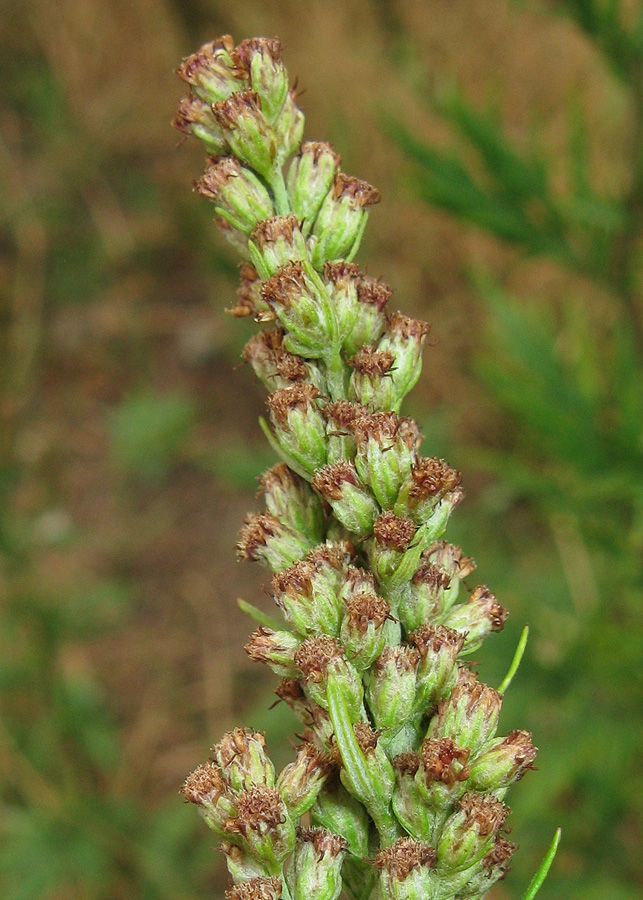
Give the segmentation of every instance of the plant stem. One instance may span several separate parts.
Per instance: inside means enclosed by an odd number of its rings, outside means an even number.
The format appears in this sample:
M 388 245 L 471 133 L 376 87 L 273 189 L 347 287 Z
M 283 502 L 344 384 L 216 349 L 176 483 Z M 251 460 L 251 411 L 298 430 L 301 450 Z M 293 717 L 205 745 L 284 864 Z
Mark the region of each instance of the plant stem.
M 290 212 L 290 206 L 282 168 L 280 163 L 276 163 L 270 176 L 267 180 L 273 194 L 275 205 L 275 209 L 278 216 L 287 216 Z

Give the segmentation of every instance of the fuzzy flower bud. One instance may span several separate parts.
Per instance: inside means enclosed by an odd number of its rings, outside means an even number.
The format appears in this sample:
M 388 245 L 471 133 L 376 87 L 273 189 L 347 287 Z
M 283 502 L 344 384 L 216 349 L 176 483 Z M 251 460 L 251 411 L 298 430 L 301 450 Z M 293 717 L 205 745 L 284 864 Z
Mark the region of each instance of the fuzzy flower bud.
M 357 308 L 353 327 L 345 339 L 343 347 L 345 354 L 349 357 L 357 353 L 363 346 L 375 344 L 380 337 L 385 326 L 384 307 L 392 295 L 392 291 L 385 283 L 362 274 L 357 284 Z
M 277 216 L 267 219 L 256 227 L 251 236 L 249 248 L 253 263 L 262 279 L 268 279 L 290 263 L 303 261 L 307 259 L 308 253 L 305 240 L 300 230 L 296 217 L 291 215 L 282 217 Z
M 497 739 L 485 747 L 472 764 L 469 785 L 471 789 L 482 792 L 497 791 L 505 788 L 522 777 L 532 767 L 538 750 L 533 746 L 531 736 L 527 731 L 519 730 L 510 732 L 507 737 Z
M 340 158 L 328 143 L 306 142 L 301 147 L 298 155 L 294 157 L 289 168 L 287 180 L 288 192 L 292 211 L 302 224 L 302 231 L 305 236 L 309 235 L 322 203 L 332 186 L 340 165 Z
M 352 357 L 348 361 L 353 371 L 350 378 L 348 393 L 349 398 L 364 406 L 370 411 L 389 410 L 396 406 L 396 398 L 391 374 L 395 363 L 395 358 L 393 354 L 387 351 L 381 352 L 366 344 Z
M 328 756 L 314 747 L 311 743 L 305 742 L 299 749 L 296 759 L 284 768 L 280 774 L 276 786 L 290 813 L 293 820 L 297 820 L 311 808 L 332 769 L 332 762 Z
M 323 510 L 319 498 L 304 479 L 297 475 L 283 463 L 275 466 L 264 473 L 260 480 L 260 485 L 268 513 L 296 532 L 303 534 L 314 546 L 322 541 L 324 528 Z
M 266 866 L 249 854 L 240 847 L 228 841 L 221 841 L 220 848 L 226 859 L 226 864 L 230 875 L 235 885 L 241 885 L 241 883 L 250 881 L 254 879 L 265 877 L 267 874 Z
M 234 731 L 227 733 L 213 749 L 212 753 L 215 761 L 223 773 L 226 780 L 235 792 L 247 790 L 256 785 L 274 786 L 275 776 L 274 767 L 266 751 L 265 735 L 246 728 L 236 728 Z
M 448 574 L 442 569 L 424 559 L 419 566 L 410 582 L 405 588 L 398 610 L 399 617 L 408 633 L 416 630 L 425 625 L 440 621 L 444 615 L 447 599 L 451 593 L 451 580 Z
M 182 98 L 172 126 L 186 135 L 191 135 L 203 141 L 210 153 L 217 155 L 225 154 L 229 150 L 227 140 L 215 117 L 209 104 L 197 97 Z
M 460 581 L 464 580 L 476 570 L 476 564 L 472 557 L 464 557 L 462 550 L 458 547 L 445 541 L 437 541 L 424 552 L 423 557 L 428 563 L 435 565 L 446 572 L 453 582 L 454 578 Z
M 457 632 L 442 626 L 430 626 L 424 625 L 410 634 L 410 641 L 417 649 L 420 655 L 417 677 L 416 712 L 424 712 L 431 704 L 448 697 L 457 680 L 457 658 L 464 646 L 464 638 Z
M 461 893 L 472 900 L 486 894 L 494 884 L 505 878 L 509 870 L 509 863 L 517 847 L 513 844 L 500 836 L 496 836 L 493 846 L 484 857 L 475 874 L 467 882 Z
M 312 365 L 287 350 L 283 342 L 284 334 L 280 329 L 260 331 L 249 340 L 243 351 L 243 357 L 252 367 L 256 375 L 269 391 L 286 388 L 301 382 L 309 382 L 319 388 L 322 383 L 321 375 Z
M 274 134 L 262 111 L 261 102 L 257 93 L 250 89 L 233 94 L 227 99 L 214 103 L 212 108 L 215 119 L 224 135 L 233 154 L 243 163 L 266 178 L 273 169 L 277 148 Z
M 295 656 L 301 645 L 301 640 L 287 630 L 277 632 L 262 625 L 253 634 L 244 648 L 249 657 L 254 661 L 265 663 L 280 677 L 291 677 L 300 675 L 300 670 L 295 661 Z
M 310 358 L 320 358 L 327 348 L 331 331 L 326 305 L 323 303 L 316 285 L 307 273 L 305 266 L 300 262 L 293 262 L 282 267 L 263 285 L 261 293 L 264 301 L 274 313 L 287 331 L 284 342 L 286 348 L 299 356 Z
M 226 309 L 227 313 L 237 318 L 254 317 L 256 321 L 266 322 L 275 320 L 275 316 L 262 299 L 260 291 L 262 282 L 253 266 L 244 263 L 240 267 L 240 284 L 237 290 L 238 306 Z
M 275 214 L 269 193 L 258 178 L 248 169 L 241 166 L 237 160 L 231 157 L 223 157 L 211 161 L 203 176 L 196 184 L 196 189 L 200 195 L 214 202 L 217 214 L 223 217 L 232 227 L 249 236 L 258 223 Z
M 238 795 L 237 800 L 237 816 L 228 820 L 225 825 L 225 830 L 233 840 L 238 837 L 242 839 L 244 845 L 252 855 L 272 866 L 276 863 L 286 859 L 293 849 L 295 842 L 295 827 L 282 798 L 276 790 L 263 786 L 256 786 Z
M 412 466 L 416 459 L 416 452 L 421 439 L 416 423 L 408 418 L 400 418 L 393 412 L 385 412 L 360 417 L 354 424 L 353 429 L 357 450 L 355 460 L 356 469 L 362 481 L 370 488 L 382 509 L 390 509 L 395 505 L 401 485 L 410 474 Z
M 460 485 L 461 475 L 451 468 L 442 460 L 431 458 L 420 458 L 413 467 L 409 476 L 402 485 L 394 509 L 397 515 L 407 515 L 418 524 L 426 525 L 430 523 L 432 538 L 440 537 L 444 531 L 451 511 L 461 500 L 463 495 Z
M 374 864 L 380 871 L 380 889 L 382 900 L 424 900 L 435 895 L 435 881 L 432 869 L 435 864 L 436 852 L 430 845 L 413 841 L 408 838 L 402 838 L 390 847 L 379 851 Z
M 305 538 L 305 536 L 289 528 L 272 515 L 249 515 L 240 533 L 237 548 L 239 560 L 259 561 L 267 565 L 274 571 L 282 571 L 307 554 L 313 543 Z
M 225 896 L 226 900 L 281 900 L 282 894 L 282 883 L 280 877 L 258 877 L 234 886 L 225 892 Z
M 370 820 L 363 805 L 348 792 L 337 776 L 333 776 L 326 783 L 322 789 L 311 811 L 311 816 L 313 823 L 345 838 L 352 853 L 358 857 L 366 857 L 368 853 Z
M 429 325 L 418 320 L 414 320 L 397 313 L 390 318 L 386 330 L 377 347 L 377 351 L 391 353 L 395 361 L 395 367 L 391 374 L 395 399 L 392 409 L 397 412 L 406 394 L 410 392 L 417 382 L 421 373 L 422 363 L 422 351 L 430 329 Z
M 340 631 L 340 638 L 347 656 L 358 671 L 365 671 L 383 651 L 386 638 L 384 626 L 390 614 L 390 604 L 373 592 L 353 594 L 345 600 L 345 608 Z
M 496 732 L 502 701 L 501 695 L 494 689 L 478 681 L 474 674 L 463 668 L 458 672 L 458 681 L 449 698 L 439 703 L 437 713 L 431 720 L 427 734 L 428 737 L 447 737 L 457 742 L 458 746 L 469 749 L 474 755 Z
M 283 701 L 300 721 L 305 725 L 307 730 L 304 734 L 305 739 L 313 742 L 321 747 L 326 751 L 330 751 L 334 734 L 328 713 L 312 700 L 307 697 L 303 687 L 304 682 L 300 679 L 283 679 L 276 688 L 275 693 L 279 699 Z
M 262 111 L 268 122 L 273 123 L 279 115 L 283 108 L 289 93 L 288 76 L 280 57 L 281 47 L 278 39 L 253 38 L 242 41 L 234 51 L 233 58 L 238 71 L 249 81 L 252 89 L 259 98 Z
M 331 506 L 336 517 L 348 531 L 360 537 L 364 537 L 372 531 L 374 522 L 379 510 L 377 503 L 368 489 L 361 483 L 354 464 L 350 462 L 340 462 L 317 469 L 311 484 Z
M 281 163 L 288 159 L 300 146 L 302 141 L 305 122 L 305 116 L 296 104 L 297 95 L 294 89 L 289 92 L 282 110 L 274 125 L 279 148 L 279 159 Z
M 326 425 L 317 401 L 320 396 L 319 392 L 312 386 L 304 383 L 276 391 L 266 399 L 277 440 L 287 456 L 294 460 L 303 471 L 311 475 L 326 463 Z
M 328 634 L 336 636 L 339 630 L 341 609 L 338 593 L 342 571 L 336 568 L 331 554 L 326 553 L 326 559 L 321 559 L 320 547 L 309 557 L 294 565 L 284 572 L 275 575 L 272 584 L 275 601 L 282 611 L 289 625 L 302 636 Z
M 348 705 L 351 720 L 356 720 L 360 717 L 363 695 L 363 687 L 360 677 L 352 665 L 345 657 L 341 646 L 331 637 L 324 636 L 305 640 L 295 654 L 295 664 L 304 676 L 309 696 L 324 709 L 328 709 L 328 703 L 326 694 L 329 676 L 331 672 L 340 684 L 345 699 Z
M 397 756 L 392 760 L 396 781 L 392 802 L 394 812 L 398 820 L 409 834 L 416 840 L 423 841 L 430 841 L 434 826 L 435 816 L 433 808 L 427 804 L 425 797 L 420 791 L 416 782 L 416 776 L 420 767 L 420 758 L 418 753 L 406 752 Z
M 336 900 L 342 889 L 341 870 L 348 844 L 343 837 L 325 829 L 312 829 L 299 831 L 292 864 L 288 874 L 288 880 L 293 900 Z
M 354 423 L 362 416 L 366 414 L 364 409 L 360 404 L 350 402 L 346 400 L 341 400 L 336 402 L 326 404 L 323 411 L 327 424 L 328 462 L 332 464 L 353 459 L 356 452 L 356 446 L 353 431 Z
M 432 810 L 444 810 L 451 807 L 465 792 L 467 779 L 470 771 L 467 765 L 470 754 L 469 750 L 458 746 L 449 738 L 426 738 L 420 749 L 420 764 L 415 777 L 415 784 L 421 796 Z
M 348 335 L 354 328 L 359 309 L 358 294 L 358 286 L 363 276 L 356 265 L 342 261 L 333 263 L 325 263 L 323 271 L 323 280 L 338 323 L 340 341 L 343 343 Z
M 420 656 L 416 649 L 405 645 L 390 647 L 386 647 L 375 663 L 369 675 L 366 693 L 367 702 L 377 728 L 386 729 L 396 732 L 411 716 L 415 707 L 416 674 Z
M 471 594 L 467 603 L 458 605 L 453 608 L 445 620 L 447 626 L 461 632 L 465 635 L 465 650 L 471 651 L 479 647 L 486 636 L 492 632 L 500 632 L 504 626 L 507 614 L 505 610 L 486 586 L 479 586 Z
M 209 105 L 224 100 L 245 87 L 243 82 L 235 68 L 233 59 L 234 41 L 230 35 L 226 35 L 216 41 L 204 44 L 199 50 L 184 59 L 177 72 L 178 76 L 191 87 L 195 94 Z
M 343 259 L 350 262 L 358 250 L 368 217 L 368 208 L 381 200 L 379 192 L 365 181 L 340 173 L 335 176 L 333 186 L 322 203 L 312 231 L 316 239 L 312 253 L 312 261 L 316 268 L 321 269 L 326 261 Z
M 406 551 L 410 548 L 417 531 L 416 527 L 411 519 L 398 517 L 390 511 L 379 516 L 374 523 L 373 538 L 367 545 L 370 565 L 379 582 L 385 583 L 395 574 Z
M 437 845 L 437 861 L 438 869 L 458 872 L 469 868 L 481 860 L 492 848 L 497 834 L 504 824 L 509 813 L 508 808 L 494 797 L 489 796 L 485 797 L 474 793 L 468 793 L 463 796 L 458 809 L 446 822 Z
M 208 763 L 200 766 L 188 776 L 182 787 L 181 792 L 186 800 L 197 805 L 201 814 L 208 825 L 220 836 L 225 834 L 225 824 L 231 816 L 236 815 L 236 800 L 229 786 L 224 780 L 217 766 Z

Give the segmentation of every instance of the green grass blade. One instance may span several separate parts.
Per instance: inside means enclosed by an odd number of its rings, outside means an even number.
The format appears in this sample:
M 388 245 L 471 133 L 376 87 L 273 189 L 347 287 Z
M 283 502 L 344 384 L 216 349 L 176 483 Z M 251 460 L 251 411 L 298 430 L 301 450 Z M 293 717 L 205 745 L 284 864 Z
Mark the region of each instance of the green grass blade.
M 533 900 L 543 883 L 547 875 L 555 857 L 559 844 L 562 832 L 561 828 L 558 828 L 555 833 L 554 838 L 550 847 L 539 868 L 531 882 L 522 900 Z
M 521 634 L 512 662 L 506 675 L 497 690 L 502 695 L 505 693 L 512 681 L 518 669 L 524 653 L 527 644 L 529 633 L 529 626 L 526 625 Z

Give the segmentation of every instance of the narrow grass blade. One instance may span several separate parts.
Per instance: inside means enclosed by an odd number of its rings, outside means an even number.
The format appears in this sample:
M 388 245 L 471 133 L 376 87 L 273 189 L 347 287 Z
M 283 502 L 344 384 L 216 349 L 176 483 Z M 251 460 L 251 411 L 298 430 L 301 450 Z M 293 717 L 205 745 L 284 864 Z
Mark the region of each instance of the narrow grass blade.
M 554 838 L 550 847 L 538 870 L 534 876 L 522 900 L 533 900 L 543 883 L 547 875 L 555 857 L 561 837 L 562 829 L 558 828 L 555 833 Z
M 265 613 L 255 606 L 240 598 L 236 601 L 240 609 L 253 620 L 259 624 L 276 631 L 282 630 L 285 626 L 277 620 L 272 618 L 269 614 Z
M 503 695 L 511 683 L 518 669 L 526 648 L 529 632 L 529 627 L 527 624 L 523 630 L 514 654 L 513 660 L 505 677 L 498 688 L 498 692 Z

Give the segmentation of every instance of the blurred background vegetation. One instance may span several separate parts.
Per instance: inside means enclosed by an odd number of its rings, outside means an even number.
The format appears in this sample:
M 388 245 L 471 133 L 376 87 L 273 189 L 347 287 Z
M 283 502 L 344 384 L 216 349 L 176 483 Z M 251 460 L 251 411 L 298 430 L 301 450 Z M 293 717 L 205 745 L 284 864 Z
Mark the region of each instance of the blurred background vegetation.
M 497 900 L 519 897 L 558 823 L 564 826 L 563 844 L 542 899 L 633 900 L 641 893 L 643 568 L 643 9 L 637 0 L 424 0 L 333 0 L 307 5 L 288 0 L 5 0 L 0 9 L 0 275 L 2 280 L 0 490 L 0 895 L 9 900 L 194 900 L 223 891 L 219 863 L 202 822 L 177 798 L 178 785 L 226 728 L 241 721 L 267 728 L 271 750 L 284 761 L 290 724 L 279 711 L 266 715 L 271 698 L 240 650 L 250 627 L 235 607 L 236 596 L 261 597 L 265 574 L 236 564 L 232 547 L 243 515 L 254 503 L 255 478 L 272 460 L 256 425 L 264 394 L 237 362 L 250 328 L 221 314 L 233 298 L 237 262 L 216 237 L 208 207 L 188 190 L 203 166 L 199 148 L 181 144 L 169 126 L 181 88 L 172 74 L 181 57 L 220 33 L 280 35 L 291 77 L 299 77 L 309 139 L 330 139 L 342 153 L 345 170 L 378 185 L 386 202 L 372 217 L 360 260 L 397 289 L 392 303 L 434 324 L 423 377 L 409 410 L 422 423 L 426 453 L 445 456 L 464 473 L 469 498 L 455 516 L 450 536 L 478 559 L 479 574 L 512 612 L 507 627 L 481 655 L 481 675 L 495 685 L 503 677 L 524 622 L 532 626 L 528 653 L 506 699 L 504 725 L 533 729 L 541 769 L 515 789 L 512 839 L 520 845 L 512 876 L 495 891 Z

